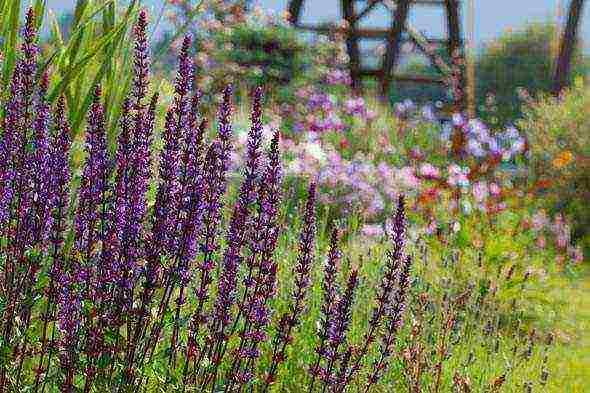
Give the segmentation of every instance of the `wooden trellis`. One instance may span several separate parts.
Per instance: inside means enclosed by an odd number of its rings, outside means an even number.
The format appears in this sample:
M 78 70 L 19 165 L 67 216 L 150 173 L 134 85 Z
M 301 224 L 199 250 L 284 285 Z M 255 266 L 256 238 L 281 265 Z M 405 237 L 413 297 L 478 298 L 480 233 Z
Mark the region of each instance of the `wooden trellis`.
M 457 60 L 456 65 L 464 65 L 464 51 L 460 17 L 460 0 L 340 0 L 343 19 L 347 22 L 345 27 L 334 24 L 305 24 L 300 21 L 304 0 L 290 0 L 288 7 L 290 22 L 299 29 L 326 34 L 341 32 L 345 34 L 350 70 L 353 86 L 357 90 L 362 90 L 362 78 L 366 76 L 377 77 L 380 81 L 382 96 L 385 97 L 393 80 L 405 82 L 424 83 L 433 83 L 447 85 L 449 80 L 454 81 L 452 86 L 455 94 L 455 104 L 458 109 L 464 109 L 465 78 L 463 66 L 453 67 L 438 56 L 435 49 L 444 45 L 451 58 Z M 429 38 L 411 26 L 408 20 L 411 9 L 416 6 L 443 7 L 446 16 L 447 38 Z M 426 56 L 441 76 L 436 78 L 420 75 L 401 75 L 394 72 L 400 57 L 401 45 L 405 39 L 414 43 L 417 49 Z M 361 67 L 360 39 L 384 39 L 386 45 L 380 68 L 370 69 Z M 391 23 L 389 28 L 385 29 L 359 27 L 359 22 L 368 16 L 377 7 L 385 7 L 391 14 Z

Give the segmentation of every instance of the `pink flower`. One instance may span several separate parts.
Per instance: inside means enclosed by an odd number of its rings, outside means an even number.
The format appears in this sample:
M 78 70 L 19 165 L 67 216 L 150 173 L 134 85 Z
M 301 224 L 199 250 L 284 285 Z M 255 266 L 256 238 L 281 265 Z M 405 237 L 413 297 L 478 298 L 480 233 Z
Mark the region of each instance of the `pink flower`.
M 425 177 L 429 179 L 435 179 L 439 178 L 440 174 L 439 170 L 431 164 L 429 163 L 423 163 L 420 167 L 420 174 Z
M 496 196 L 500 195 L 501 191 L 500 187 L 495 183 L 490 183 L 489 187 L 489 191 L 492 196 Z
M 354 98 L 348 99 L 345 103 L 345 110 L 347 114 L 352 115 L 359 114 L 363 114 L 365 111 L 365 103 L 363 98 L 361 97 L 357 97 L 359 98 Z
M 540 212 L 534 214 L 532 218 L 532 228 L 537 231 L 539 231 L 543 229 L 549 222 L 549 220 L 547 216 L 544 211 L 540 211 Z
M 567 247 L 568 241 L 569 240 L 567 235 L 563 233 L 560 233 L 557 237 L 556 242 L 558 247 L 562 249 L 564 249 Z
M 425 158 L 425 154 L 422 152 L 420 148 L 413 148 L 409 153 L 410 157 L 415 160 L 422 160 Z
M 584 258 L 583 252 L 580 246 L 576 246 L 578 247 L 572 247 L 570 254 L 570 255 L 572 259 L 572 263 L 577 264 L 579 264 L 583 262 Z
M 489 192 L 488 188 L 487 183 L 480 181 L 481 182 L 476 182 L 473 186 L 472 191 L 474 198 L 479 202 L 483 202 L 488 196 Z
M 545 237 L 541 235 L 541 236 L 538 237 L 536 243 L 539 248 L 543 248 L 542 249 L 546 247 L 546 241 Z
M 425 233 L 428 235 L 431 235 L 435 233 L 437 228 L 437 221 L 433 219 L 432 219 L 428 225 L 425 229 Z
M 448 167 L 449 178 L 448 176 L 447 183 L 451 186 L 460 186 L 464 187 L 469 185 L 469 180 L 467 176 L 469 173 L 469 168 L 462 168 L 455 164 L 453 164 Z
M 407 166 L 400 169 L 398 173 L 398 176 L 403 185 L 409 188 L 414 189 L 419 188 L 420 184 L 420 180 L 415 175 L 415 171 L 413 167 Z
M 375 119 L 377 117 L 377 113 L 375 111 L 371 110 L 367 110 L 365 114 L 365 118 L 367 121 L 371 121 Z
M 375 237 L 382 236 L 383 234 L 383 228 L 379 225 L 371 224 L 367 224 L 362 227 L 361 232 L 364 236 L 371 237 Z

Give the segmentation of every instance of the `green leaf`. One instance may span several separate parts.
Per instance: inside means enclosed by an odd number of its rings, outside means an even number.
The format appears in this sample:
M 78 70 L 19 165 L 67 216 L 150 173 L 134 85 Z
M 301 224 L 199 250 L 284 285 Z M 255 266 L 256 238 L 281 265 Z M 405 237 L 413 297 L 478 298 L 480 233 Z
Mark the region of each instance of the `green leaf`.
M 21 0 L 14 0 L 8 2 L 4 5 L 2 23 L 5 27 L 2 36 L 4 42 L 4 46 L 2 51 L 4 58 L 4 66 L 2 78 L 3 82 L 3 86 L 7 86 L 9 82 L 11 72 L 16 62 L 17 42 L 17 36 L 19 29 L 19 24 L 21 4 Z

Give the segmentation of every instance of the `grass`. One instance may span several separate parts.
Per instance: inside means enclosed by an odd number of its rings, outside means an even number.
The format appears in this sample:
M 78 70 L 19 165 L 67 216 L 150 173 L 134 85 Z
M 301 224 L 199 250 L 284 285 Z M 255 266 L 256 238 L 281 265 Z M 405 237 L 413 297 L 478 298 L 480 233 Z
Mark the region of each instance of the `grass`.
M 549 386 L 553 392 L 566 392 L 578 393 L 587 392 L 590 387 L 590 346 L 590 271 L 585 267 L 578 279 L 572 280 L 563 278 L 553 287 L 549 295 L 553 298 L 564 302 L 566 306 L 562 312 L 553 318 L 556 330 L 563 338 L 563 343 L 556 346 L 551 357 L 550 365 L 553 371 L 552 382 Z

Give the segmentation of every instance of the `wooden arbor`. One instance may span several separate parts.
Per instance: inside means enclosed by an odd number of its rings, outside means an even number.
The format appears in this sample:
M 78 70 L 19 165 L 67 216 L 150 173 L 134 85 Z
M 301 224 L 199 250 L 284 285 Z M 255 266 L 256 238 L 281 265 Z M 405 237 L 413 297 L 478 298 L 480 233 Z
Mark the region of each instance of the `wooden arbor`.
M 460 16 L 460 0 L 340 0 L 342 14 L 347 26 L 339 27 L 334 24 L 312 25 L 299 22 L 304 0 L 290 0 L 288 7 L 290 22 L 299 29 L 325 34 L 342 30 L 346 35 L 347 49 L 350 61 L 350 70 L 353 86 L 357 90 L 362 90 L 362 77 L 367 76 L 377 77 L 380 81 L 382 97 L 386 97 L 392 80 L 419 83 L 427 83 L 448 84 L 448 80 L 454 80 L 453 87 L 456 99 L 455 105 L 460 109 L 464 108 L 464 91 L 465 79 L 463 66 L 453 67 L 436 54 L 436 49 L 444 45 L 449 54 L 449 58 L 457 60 L 456 64 L 464 64 L 464 55 Z M 429 38 L 411 26 L 408 20 L 410 10 L 415 6 L 443 7 L 446 15 L 447 39 Z M 417 75 L 401 75 L 394 73 L 400 56 L 401 43 L 408 40 L 414 43 L 419 52 L 424 53 L 441 75 L 440 79 Z M 361 58 L 359 43 L 361 39 L 378 39 L 385 40 L 386 46 L 380 69 L 366 69 L 361 66 Z M 359 22 L 370 14 L 377 7 L 385 7 L 391 14 L 391 26 L 386 29 L 372 29 L 359 27 Z

